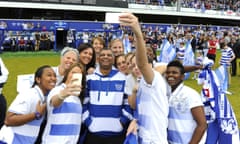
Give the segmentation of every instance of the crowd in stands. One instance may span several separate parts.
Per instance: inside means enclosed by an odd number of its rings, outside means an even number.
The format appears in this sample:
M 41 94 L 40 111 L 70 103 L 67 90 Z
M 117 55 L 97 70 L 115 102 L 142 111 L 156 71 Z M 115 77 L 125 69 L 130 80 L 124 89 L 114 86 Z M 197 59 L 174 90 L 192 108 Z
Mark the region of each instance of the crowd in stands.
M 41 143 L 45 144 L 56 143 L 72 144 L 81 143 L 85 136 L 85 144 L 122 144 L 128 136 L 137 135 L 139 144 L 150 143 L 162 144 L 169 143 L 199 143 L 205 140 L 204 134 L 207 129 L 206 144 L 218 143 L 223 144 L 234 144 L 239 141 L 239 130 L 234 113 L 217 78 L 213 77 L 212 66 L 219 61 L 216 58 L 218 46 L 221 50 L 220 65 L 230 65 L 235 59 L 240 57 L 240 40 L 239 29 L 214 29 L 210 27 L 200 26 L 194 29 L 190 27 L 185 28 L 177 25 L 173 25 L 164 31 L 157 27 L 141 27 L 137 17 L 130 13 L 125 13 L 119 17 L 124 32 L 121 38 L 114 37 L 108 38 L 103 35 L 84 41 L 76 47 L 66 47 L 61 51 L 60 62 L 58 66 L 54 67 L 46 65 L 37 68 L 32 85 L 25 91 L 19 92 L 15 99 L 9 106 L 3 126 L 0 131 L 0 143 L 6 144 L 25 143 Z M 203 72 L 198 78 L 209 85 L 213 86 L 214 91 L 209 87 L 203 87 L 203 95 L 206 101 L 202 101 L 200 94 L 193 89 L 184 85 L 185 72 L 201 69 L 203 65 Z M 192 65 L 185 65 L 186 60 L 190 62 L 190 57 L 195 58 L 194 54 L 200 54 L 203 59 L 199 60 L 200 64 L 193 61 Z M 210 111 L 204 112 L 205 103 L 213 107 L 211 118 L 207 125 L 208 116 Z M 216 111 L 219 107 L 224 108 L 221 113 L 230 112 L 223 116 Z M 163 54 L 167 48 L 167 54 L 159 57 L 158 50 Z M 217 103 L 220 96 L 222 101 L 221 105 Z M 211 79 L 203 79 L 208 75 Z M 232 73 L 232 77 L 237 74 Z
M 6 51 L 10 51 L 14 52 L 19 51 L 31 51 L 46 50 L 50 50 L 54 48 L 54 40 L 56 39 L 52 39 L 53 35 L 53 33 L 51 32 L 35 32 L 31 34 L 18 34 L 14 35 L 10 34 L 7 36 L 5 38 L 2 45 L 2 50 Z M 21 33 L 25 33 L 24 31 Z M 10 31 L 9 33 L 11 33 Z
M 188 8 L 201 9 L 203 8 L 207 10 L 217 10 L 222 11 L 222 10 L 226 11 L 227 10 L 231 10 L 237 12 L 239 12 L 240 8 L 240 2 L 237 0 L 181 0 L 181 7 Z M 158 5 L 165 6 L 177 6 L 177 4 L 178 0 L 128 0 L 129 3 L 144 4 Z

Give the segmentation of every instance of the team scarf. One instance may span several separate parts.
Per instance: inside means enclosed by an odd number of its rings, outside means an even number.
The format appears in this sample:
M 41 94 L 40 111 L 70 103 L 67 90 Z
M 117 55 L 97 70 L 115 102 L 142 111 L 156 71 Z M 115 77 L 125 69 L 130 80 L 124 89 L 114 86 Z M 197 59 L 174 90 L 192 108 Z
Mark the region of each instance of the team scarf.
M 123 144 L 138 144 L 137 140 L 137 136 L 135 134 L 131 133 L 130 134 L 129 133 L 125 139 Z
M 184 56 L 183 65 L 187 65 L 187 66 L 191 65 L 195 65 L 194 54 L 192 50 L 191 42 L 192 41 L 188 40 L 185 45 L 185 52 Z M 189 71 L 188 73 L 185 73 L 185 79 L 188 79 L 190 75 Z
M 222 65 L 218 67 L 215 71 L 216 74 L 218 78 L 220 83 L 220 87 L 223 92 L 226 92 L 228 90 L 229 82 L 229 71 L 227 69 L 227 65 Z
M 169 63 L 171 61 L 175 59 L 176 55 L 176 51 L 174 45 L 175 44 L 170 44 L 168 40 L 166 39 L 165 38 L 161 47 L 161 51 L 162 50 L 158 61 L 161 62 L 165 63 Z
M 123 38 L 124 52 L 126 54 L 130 52 L 131 52 L 131 41 L 130 43 L 128 35 L 124 35 L 126 36 Z
M 224 71 L 226 71 L 226 66 L 219 67 L 216 71 L 211 70 L 212 64 L 214 63 L 208 63 L 200 73 L 198 83 L 203 85 L 201 86 L 203 86 L 201 94 L 203 99 L 205 113 L 208 124 L 206 143 L 207 144 L 235 144 L 239 143 L 239 133 L 237 121 L 233 110 L 231 105 L 228 100 L 224 92 L 224 87 L 227 77 L 225 76 L 227 76 Z

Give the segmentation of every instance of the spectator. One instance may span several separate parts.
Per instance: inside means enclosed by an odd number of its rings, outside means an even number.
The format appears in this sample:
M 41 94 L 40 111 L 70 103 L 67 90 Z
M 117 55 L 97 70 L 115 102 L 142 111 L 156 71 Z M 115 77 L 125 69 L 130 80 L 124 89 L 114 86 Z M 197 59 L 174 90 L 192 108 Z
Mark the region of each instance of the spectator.
M 34 47 L 33 42 L 29 37 L 28 40 L 26 42 L 26 51 L 34 51 Z
M 204 34 L 200 34 L 199 38 L 197 40 L 196 44 L 196 48 L 197 52 L 202 52 L 200 53 L 204 54 L 203 50 L 205 46 Z
M 191 44 L 192 50 L 195 55 L 196 47 L 196 39 L 190 32 L 186 34 L 186 42 L 190 42 Z
M 35 35 L 35 51 L 38 51 L 40 46 L 40 42 L 41 36 L 39 32 L 36 32 Z
M 132 117 L 131 114 L 131 110 L 127 102 L 127 96 L 123 93 L 125 93 L 124 89 L 125 83 L 125 75 L 120 72 L 113 67 L 114 59 L 113 52 L 109 49 L 102 49 L 99 53 L 99 65 L 93 74 L 87 76 L 87 85 L 86 96 L 84 102 L 83 120 L 88 129 L 88 132 L 86 138 L 86 144 L 118 144 L 123 143 L 125 136 L 124 131 L 127 127 L 129 122 Z
M 5 117 L 6 115 L 7 103 L 5 98 L 2 92 L 4 85 L 7 81 L 9 73 L 8 69 L 6 67 L 1 58 L 0 59 L 0 130 L 2 126 L 3 126 Z
M 17 41 L 15 37 L 14 37 L 10 39 L 10 43 L 11 51 L 17 51 Z
M 180 42 L 180 45 L 177 51 L 176 58 L 182 63 L 183 63 L 185 51 L 185 43 L 184 42 Z
M 37 138 L 41 123 L 44 118 L 43 116 L 46 110 L 46 105 L 45 101 L 46 97 L 51 89 L 55 87 L 56 81 L 56 76 L 54 70 L 49 66 L 45 65 L 38 68 L 35 73 L 34 82 L 33 87 L 28 90 L 18 94 L 17 96 L 10 106 L 8 110 L 7 115 L 5 120 L 5 124 L 2 128 L 0 132 L 0 143 L 14 144 L 18 143 L 33 144 L 36 139 Z
M 236 52 L 237 46 L 236 48 L 237 44 L 236 39 L 237 38 L 233 37 L 231 38 L 231 42 L 227 44 L 230 48 L 232 48 L 233 51 L 236 57 L 232 60 L 231 64 L 232 68 L 232 73 L 231 74 L 232 76 L 236 76 L 236 67 L 237 63 L 236 65 L 237 54 L 237 50 Z
M 213 33 L 211 36 L 210 40 L 208 42 L 208 47 L 209 49 L 208 50 L 207 57 L 215 62 L 216 57 L 216 53 L 218 44 L 218 41 L 215 34 Z
M 25 51 L 25 41 L 23 37 L 20 37 L 19 41 L 18 42 L 18 51 L 22 51 L 21 50 Z
M 225 77 L 228 77 L 228 81 L 227 85 L 229 85 L 231 83 L 230 70 L 231 63 L 235 58 L 236 57 L 232 49 L 233 48 L 231 48 L 227 45 L 228 44 L 224 42 L 222 43 L 221 44 L 221 52 L 220 65 L 226 65 L 227 69 L 227 74 L 229 74 Z M 226 88 L 225 90 L 225 92 L 229 94 Z M 224 87 L 227 88 L 229 86 Z

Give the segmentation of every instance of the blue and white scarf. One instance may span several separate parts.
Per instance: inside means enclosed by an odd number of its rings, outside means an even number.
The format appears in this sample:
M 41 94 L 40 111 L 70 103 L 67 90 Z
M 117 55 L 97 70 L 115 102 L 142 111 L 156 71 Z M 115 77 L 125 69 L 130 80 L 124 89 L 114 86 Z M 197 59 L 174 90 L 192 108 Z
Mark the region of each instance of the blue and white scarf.
M 204 69 L 200 72 L 199 76 L 199 80 L 198 82 L 203 85 L 202 92 L 202 96 L 204 103 L 205 110 L 205 114 L 207 119 L 208 125 L 207 133 L 206 144 L 235 144 L 239 143 L 239 133 L 237 121 L 233 110 L 223 90 L 225 79 L 224 81 L 221 79 L 225 78 L 225 73 L 218 72 L 211 70 L 211 66 L 210 65 L 206 65 Z M 215 71 L 218 71 L 223 68 L 220 68 Z M 224 82 L 219 82 L 220 80 Z M 224 66 L 223 69 L 224 71 Z
M 195 65 L 195 63 L 194 54 L 192 50 L 191 41 L 189 40 L 186 42 L 185 51 L 183 63 L 183 65 L 187 65 L 187 66 L 191 65 Z M 185 79 L 188 79 L 190 75 L 190 73 L 185 73 Z
M 169 43 L 169 42 L 166 38 L 163 42 L 162 46 L 161 47 L 161 52 L 159 60 L 158 60 L 159 62 L 168 63 L 173 60 L 175 59 L 176 55 L 176 51 L 174 45 Z

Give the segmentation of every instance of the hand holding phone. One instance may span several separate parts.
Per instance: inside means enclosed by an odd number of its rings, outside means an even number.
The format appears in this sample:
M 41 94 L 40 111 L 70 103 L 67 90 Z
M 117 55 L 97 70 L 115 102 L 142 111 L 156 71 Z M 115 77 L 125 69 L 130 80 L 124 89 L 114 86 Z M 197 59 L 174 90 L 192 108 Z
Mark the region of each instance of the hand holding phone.
M 80 86 L 82 82 L 82 73 L 73 73 L 72 78 L 72 84 L 79 85 Z
M 120 23 L 119 18 L 119 16 L 123 13 L 108 13 L 108 11 L 105 15 L 105 23 Z
M 76 85 L 80 87 L 82 83 L 82 73 L 73 73 L 72 78 L 72 84 L 75 85 Z M 74 92 L 76 95 L 80 95 L 81 91 L 82 90 L 78 91 L 74 91 Z

